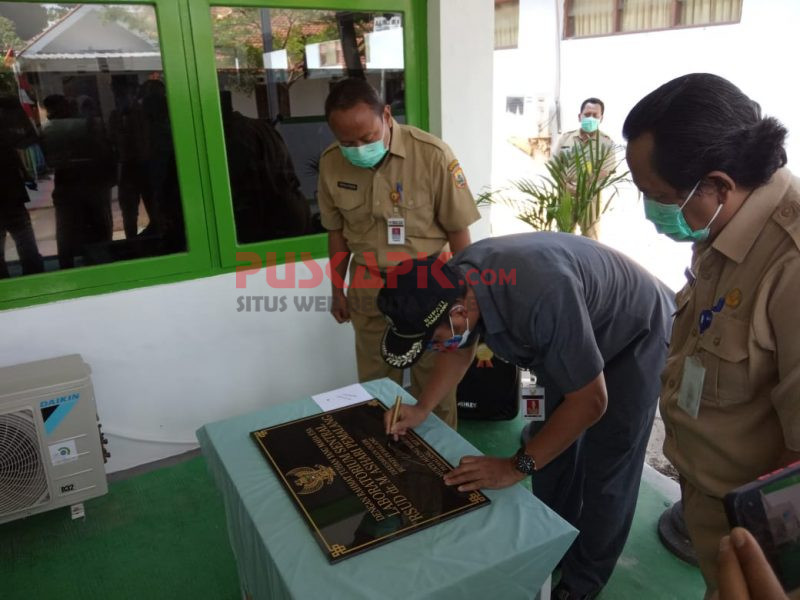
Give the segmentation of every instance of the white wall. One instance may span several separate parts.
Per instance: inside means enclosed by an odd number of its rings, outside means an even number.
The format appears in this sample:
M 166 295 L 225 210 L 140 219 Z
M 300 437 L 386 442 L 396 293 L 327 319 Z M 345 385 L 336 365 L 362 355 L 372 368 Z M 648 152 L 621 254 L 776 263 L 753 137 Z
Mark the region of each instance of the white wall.
M 623 144 L 621 129 L 628 112 L 643 96 L 674 77 L 691 72 L 706 71 L 726 77 L 761 105 L 764 113 L 779 118 L 790 131 L 787 146 L 790 168 L 800 172 L 800 113 L 793 109 L 800 91 L 800 78 L 794 76 L 793 62 L 800 53 L 800 44 L 796 31 L 800 21 L 800 3 L 796 0 L 744 0 L 741 24 L 564 40 L 550 48 L 547 41 L 563 29 L 555 9 L 562 6 L 561 0 L 520 0 L 520 49 L 495 51 L 496 77 L 496 99 L 502 97 L 503 104 L 494 108 L 495 123 L 508 122 L 504 112 L 506 95 L 515 95 L 518 90 L 533 94 L 556 85 L 559 89 L 562 131 L 577 129 L 580 104 L 586 97 L 595 96 L 604 100 L 606 110 L 601 129 Z M 690 244 L 677 244 L 658 234 L 644 218 L 637 191 L 629 185 L 614 203 L 614 209 L 603 218 L 600 240 L 633 257 L 675 289 L 681 287 L 691 251 Z M 519 159 L 525 155 L 509 148 L 503 140 L 495 139 L 496 152 L 506 158 L 493 173 L 496 185 L 513 177 L 529 176 L 542 170 Z M 560 73 L 544 65 L 560 66 Z
M 800 89 L 800 78 L 783 75 L 780 65 L 791 64 L 800 51 L 796 30 L 800 22 L 800 3 L 795 0 L 744 0 L 741 23 L 736 24 L 563 41 L 561 45 L 561 98 L 565 129 L 575 129 L 580 102 L 588 96 L 597 96 L 606 103 L 605 117 L 601 128 L 622 144 L 621 129 L 627 113 L 644 95 L 673 78 L 691 72 L 710 72 L 727 78 L 760 104 L 764 113 L 779 118 L 791 132 L 786 144 L 790 167 L 800 170 L 800 114 L 794 109 Z M 634 257 L 674 288 L 680 288 L 685 281 L 683 272 L 690 259 L 690 244 L 677 244 L 655 233 L 654 228 L 645 220 L 637 193 L 631 188 L 615 204 L 615 209 L 604 219 L 600 239 Z
M 538 117 L 531 112 L 538 99 L 542 99 L 549 110 L 553 110 L 557 92 L 557 54 L 560 37 L 557 27 L 556 0 L 520 0 L 518 48 L 494 51 L 494 103 L 495 127 L 502 129 L 498 133 L 506 137 L 512 134 L 535 138 L 539 128 Z M 509 95 L 526 98 L 525 114 L 518 118 L 505 112 L 506 100 Z
M 356 378 L 351 325 L 337 325 L 326 309 L 320 312 L 299 312 L 292 303 L 295 296 L 328 296 L 331 287 L 327 279 L 314 290 L 268 288 L 264 270 L 248 277 L 246 289 L 237 289 L 234 274 L 66 301 L 0 312 L 0 331 L 4 332 L 0 353 L 0 365 L 4 366 L 78 352 L 91 367 L 99 415 L 110 441 L 111 458 L 106 468 L 110 472 L 186 451 L 196 444 L 194 433 L 202 424 L 352 383 Z M 285 312 L 237 312 L 239 296 L 287 297 Z M 297 265 L 297 279 L 308 279 L 311 273 L 304 265 Z M 285 272 L 283 265 L 272 271 L 282 278 Z
M 796 32 L 800 23 L 800 3 L 796 0 L 744 0 L 741 23 L 737 24 L 582 39 L 566 40 L 561 44 L 562 70 L 561 97 L 566 126 L 570 130 L 576 128 L 580 102 L 588 96 L 599 96 L 606 104 L 606 113 L 602 128 L 620 141 L 622 125 L 628 112 L 639 99 L 660 85 L 675 77 L 692 72 L 709 72 L 727 78 L 760 104 L 764 113 L 779 118 L 794 135 L 790 135 L 787 148 L 791 163 L 800 164 L 800 115 L 796 109 L 797 98 L 800 93 L 800 78 L 794 75 L 794 63 L 800 53 L 800 40 Z
M 428 35 L 430 131 L 450 145 L 463 168 L 473 195 L 477 196 L 483 189 L 489 187 L 491 180 L 493 38 L 494 0 L 428 0 Z M 485 217 L 470 229 L 473 241 L 489 235 L 488 211 L 481 209 Z

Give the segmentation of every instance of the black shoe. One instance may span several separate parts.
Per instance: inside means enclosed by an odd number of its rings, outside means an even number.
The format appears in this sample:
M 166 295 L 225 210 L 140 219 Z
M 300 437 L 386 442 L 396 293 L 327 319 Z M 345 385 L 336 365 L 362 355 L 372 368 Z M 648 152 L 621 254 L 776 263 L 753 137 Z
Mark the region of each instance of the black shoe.
M 552 600 L 590 600 L 595 597 L 593 594 L 578 595 L 573 593 L 563 582 L 559 582 L 551 592 L 551 596 Z

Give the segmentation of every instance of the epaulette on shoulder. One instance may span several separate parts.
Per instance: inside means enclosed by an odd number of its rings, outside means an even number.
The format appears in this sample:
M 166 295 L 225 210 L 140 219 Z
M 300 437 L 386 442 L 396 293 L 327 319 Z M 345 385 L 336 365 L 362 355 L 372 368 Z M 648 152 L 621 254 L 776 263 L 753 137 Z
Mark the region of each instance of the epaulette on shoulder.
M 781 228 L 783 228 L 792 239 L 799 250 L 800 248 L 800 195 L 795 191 L 791 191 L 778 206 L 773 214 L 773 218 Z
M 324 157 L 326 155 L 337 148 L 339 146 L 338 142 L 335 142 L 331 144 L 321 153 L 320 158 Z
M 416 140 L 433 146 L 445 152 L 446 147 L 445 143 L 434 135 L 412 126 L 405 126 L 405 130 Z

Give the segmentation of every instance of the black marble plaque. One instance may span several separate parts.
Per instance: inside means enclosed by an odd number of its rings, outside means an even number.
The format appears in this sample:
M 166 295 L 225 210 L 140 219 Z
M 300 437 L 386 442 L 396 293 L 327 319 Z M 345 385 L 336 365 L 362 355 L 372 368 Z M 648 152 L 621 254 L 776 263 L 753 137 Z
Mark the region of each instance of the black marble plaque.
M 481 492 L 461 492 L 444 484 L 442 476 L 454 468 L 413 431 L 395 443 L 384 432 L 383 415 L 388 410 L 380 401 L 373 400 L 252 432 L 253 436 L 295 504 L 308 523 L 331 564 L 489 503 L 489 499 Z

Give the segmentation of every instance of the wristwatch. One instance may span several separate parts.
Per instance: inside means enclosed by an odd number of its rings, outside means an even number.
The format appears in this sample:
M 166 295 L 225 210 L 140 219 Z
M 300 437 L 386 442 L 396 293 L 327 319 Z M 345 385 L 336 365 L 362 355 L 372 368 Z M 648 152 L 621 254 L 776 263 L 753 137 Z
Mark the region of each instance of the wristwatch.
M 536 463 L 533 457 L 526 453 L 524 447 L 521 447 L 513 457 L 512 462 L 516 470 L 527 476 L 533 475 L 536 470 Z

